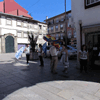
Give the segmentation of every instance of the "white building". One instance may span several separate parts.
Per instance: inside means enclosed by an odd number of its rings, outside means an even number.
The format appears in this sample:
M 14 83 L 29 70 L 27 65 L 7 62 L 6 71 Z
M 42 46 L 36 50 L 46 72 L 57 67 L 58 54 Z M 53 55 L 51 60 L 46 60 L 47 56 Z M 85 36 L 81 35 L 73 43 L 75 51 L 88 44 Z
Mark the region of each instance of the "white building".
M 88 45 L 89 41 L 90 43 L 91 48 L 95 47 L 98 44 L 96 43 L 100 43 L 100 0 L 71 0 L 72 5 L 71 6 L 72 10 L 71 14 L 72 13 L 73 22 L 75 26 L 76 30 L 77 37 L 77 41 L 78 51 L 81 49 L 81 45 L 84 44 Z
M 28 32 L 35 34 L 33 35 L 38 36 L 39 34 L 38 43 L 44 44 L 42 43 L 46 42 L 43 40 L 43 35 L 47 34 L 47 25 L 44 23 L 40 22 L 36 20 L 31 19 L 26 17 L 11 15 L 10 14 L 2 13 L 0 11 L 0 53 L 5 53 L 16 52 L 20 47 L 25 45 L 25 44 L 29 43 L 28 38 L 27 32 L 30 31 Z

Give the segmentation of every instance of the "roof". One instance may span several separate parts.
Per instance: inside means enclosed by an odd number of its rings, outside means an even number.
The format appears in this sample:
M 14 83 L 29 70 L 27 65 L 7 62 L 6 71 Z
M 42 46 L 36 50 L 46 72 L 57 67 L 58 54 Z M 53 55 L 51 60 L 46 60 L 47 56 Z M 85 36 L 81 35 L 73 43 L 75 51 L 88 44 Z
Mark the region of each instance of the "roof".
M 6 16 L 18 18 L 30 21 L 33 21 L 38 23 L 47 24 L 42 22 L 41 22 L 37 20 L 32 19 L 27 17 L 22 16 L 18 16 L 14 15 L 1 12 L 0 11 L 0 15 L 5 15 Z
M 62 13 L 53 17 L 49 18 L 43 21 L 47 21 L 55 18 L 65 14 L 65 12 L 63 13 Z M 69 10 L 68 12 L 67 10 L 66 14 L 71 13 L 71 10 Z
M 28 13 L 28 11 L 21 6 L 16 2 L 13 0 L 2 0 L 4 1 L 0 2 L 0 12 L 6 13 L 18 16 L 22 15 L 27 17 L 32 18 Z

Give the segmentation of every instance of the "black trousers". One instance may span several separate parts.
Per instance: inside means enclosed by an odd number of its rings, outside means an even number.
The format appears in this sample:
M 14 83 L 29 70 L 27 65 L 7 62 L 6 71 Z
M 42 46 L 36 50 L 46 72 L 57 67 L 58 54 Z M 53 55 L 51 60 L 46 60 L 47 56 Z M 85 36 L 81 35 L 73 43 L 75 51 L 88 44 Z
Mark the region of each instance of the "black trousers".
M 26 54 L 26 57 L 27 65 L 30 57 L 30 54 Z
M 44 66 L 44 64 L 43 57 L 41 56 L 39 56 L 40 60 L 40 65 L 43 66 Z
M 87 72 L 87 58 L 86 60 L 80 59 L 80 70 L 82 73 L 84 67 L 85 72 Z

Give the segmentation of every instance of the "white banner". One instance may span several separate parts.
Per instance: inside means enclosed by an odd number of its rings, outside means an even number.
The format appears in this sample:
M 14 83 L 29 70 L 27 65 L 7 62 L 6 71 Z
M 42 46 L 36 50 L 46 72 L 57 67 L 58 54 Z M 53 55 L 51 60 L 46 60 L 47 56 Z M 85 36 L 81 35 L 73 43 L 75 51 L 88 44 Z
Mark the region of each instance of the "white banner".
M 15 55 L 15 58 L 18 59 L 19 59 L 25 49 L 25 47 L 21 47 L 17 52 Z

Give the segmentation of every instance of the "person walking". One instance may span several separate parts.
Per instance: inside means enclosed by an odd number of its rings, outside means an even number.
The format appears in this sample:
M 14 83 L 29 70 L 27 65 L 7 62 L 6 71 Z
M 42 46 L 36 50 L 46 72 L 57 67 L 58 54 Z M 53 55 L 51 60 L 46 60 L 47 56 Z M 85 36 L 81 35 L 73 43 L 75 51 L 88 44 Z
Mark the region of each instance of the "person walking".
M 53 43 L 51 43 L 52 45 L 50 49 L 51 59 L 51 65 L 50 63 L 51 67 L 51 73 L 56 74 L 57 74 L 56 70 L 58 61 L 57 50 L 55 46 L 53 46 Z
M 29 65 L 30 53 L 30 48 L 29 44 L 27 44 L 25 50 L 24 50 L 26 54 L 26 59 L 28 67 Z
M 83 70 L 83 67 L 84 69 L 87 74 L 87 61 L 89 61 L 89 57 L 87 49 L 85 45 L 82 45 L 81 50 L 79 52 L 79 57 L 78 57 L 80 64 L 80 72 L 84 71 Z
M 67 70 L 69 66 L 68 56 L 68 52 L 65 45 L 62 45 L 62 49 L 61 52 L 62 56 L 60 62 L 63 63 L 64 67 L 64 68 L 63 72 L 67 73 Z
M 44 67 L 43 54 L 42 46 L 43 45 L 39 44 L 38 54 L 40 61 L 40 66 L 43 67 Z

